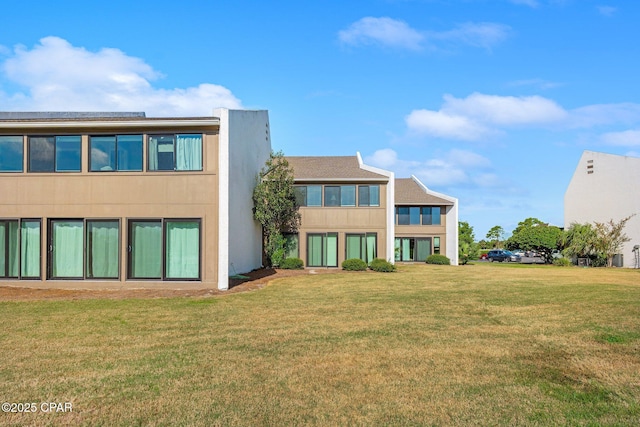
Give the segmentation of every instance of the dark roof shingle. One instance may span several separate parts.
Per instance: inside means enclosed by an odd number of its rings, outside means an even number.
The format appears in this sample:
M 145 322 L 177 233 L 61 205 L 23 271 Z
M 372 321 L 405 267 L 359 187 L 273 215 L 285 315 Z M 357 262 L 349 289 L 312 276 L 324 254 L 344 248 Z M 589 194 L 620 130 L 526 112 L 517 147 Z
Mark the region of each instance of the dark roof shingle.
M 387 181 L 388 177 L 384 175 L 368 171 L 360 168 L 357 157 L 353 156 L 287 156 L 286 159 L 294 171 L 294 179 L 299 180 L 330 180 L 351 179 L 378 180 Z
M 418 205 L 432 205 L 451 206 L 455 203 L 440 197 L 426 193 L 422 187 L 412 178 L 397 178 L 395 181 L 395 205 L 407 205 L 411 204 Z

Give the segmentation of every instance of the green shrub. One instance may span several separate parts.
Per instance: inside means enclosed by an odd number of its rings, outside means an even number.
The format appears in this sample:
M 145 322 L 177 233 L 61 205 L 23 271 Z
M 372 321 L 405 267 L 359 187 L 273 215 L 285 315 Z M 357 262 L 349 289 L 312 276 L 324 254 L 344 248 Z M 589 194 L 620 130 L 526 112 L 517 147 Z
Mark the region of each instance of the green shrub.
M 396 269 L 395 265 L 394 265 L 387 261 L 381 258 L 377 258 L 373 260 L 372 260 L 369 266 L 370 269 L 377 272 L 394 272 Z
M 343 270 L 352 271 L 366 271 L 367 267 L 367 266 L 366 262 L 360 259 L 356 258 L 351 258 L 353 259 L 348 259 L 342 262 L 342 268 Z
M 280 268 L 285 269 L 303 269 L 304 265 L 304 263 L 302 259 L 298 258 L 287 258 L 282 261 Z
M 434 254 L 427 257 L 426 262 L 428 264 L 446 265 L 450 265 L 450 259 L 447 257 L 443 255 L 438 254 Z
M 571 260 L 567 258 L 561 257 L 562 258 L 557 258 L 553 260 L 553 265 L 557 266 L 566 267 L 571 266 L 572 264 Z

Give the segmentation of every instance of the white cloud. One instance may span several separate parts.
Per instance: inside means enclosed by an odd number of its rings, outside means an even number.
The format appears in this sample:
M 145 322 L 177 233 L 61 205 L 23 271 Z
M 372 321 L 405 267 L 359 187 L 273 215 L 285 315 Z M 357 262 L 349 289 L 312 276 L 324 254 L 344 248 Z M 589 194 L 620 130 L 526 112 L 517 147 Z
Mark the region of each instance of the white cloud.
M 429 33 L 429 39 L 433 39 L 462 44 L 489 49 L 494 45 L 500 43 L 508 37 L 510 31 L 510 27 L 501 24 L 491 23 L 463 23 L 450 30 L 442 32 L 435 32 Z
M 444 109 L 488 123 L 500 125 L 513 125 L 556 122 L 566 118 L 567 112 L 553 101 L 539 96 L 520 97 L 487 95 L 478 93 L 474 93 L 462 100 L 449 95 L 444 95 L 445 103 Z
M 422 133 L 441 138 L 448 138 L 471 141 L 480 139 L 488 135 L 491 132 L 484 126 L 471 118 L 443 111 L 433 111 L 422 109 L 424 110 L 414 110 L 406 117 L 405 121 L 410 130 L 418 133 Z
M 365 17 L 350 25 L 347 29 L 338 32 L 338 38 L 343 44 L 355 46 L 370 45 L 375 45 L 413 50 L 420 50 L 428 46 L 435 48 L 437 43 L 444 43 L 460 45 L 465 45 L 489 49 L 494 45 L 499 43 L 508 37 L 510 30 L 509 26 L 493 23 L 466 23 L 458 25 L 451 30 L 441 31 L 422 31 L 414 29 L 405 22 L 387 17 Z
M 345 30 L 340 31 L 338 35 L 342 43 L 355 46 L 371 44 L 415 50 L 420 49 L 424 36 L 419 32 L 413 29 L 405 22 L 387 17 L 376 18 L 374 17 L 365 17 L 352 24 Z
M 24 92 L 0 94 L 0 100 L 5 110 L 104 111 L 144 111 L 150 116 L 169 116 L 210 115 L 214 107 L 241 108 L 241 102 L 225 87 L 208 83 L 204 83 L 194 87 L 167 89 L 155 88 L 152 83 L 163 76 L 139 58 L 129 56 L 117 49 L 104 48 L 96 52 L 73 46 L 66 40 L 54 36 L 44 38 L 31 49 L 18 45 L 1 66 L 4 78 L 25 88 Z
M 500 132 L 495 126 L 509 126 L 539 124 L 550 124 L 561 121 L 567 117 L 567 112 L 551 100 L 539 96 L 521 97 L 487 95 L 478 93 L 474 93 L 466 98 L 456 98 L 451 95 L 444 95 L 444 103 L 439 111 L 423 110 L 413 110 L 405 120 L 409 130 L 438 137 L 472 141 L 484 138 L 490 134 Z
M 408 177 L 415 174 L 427 187 L 446 187 L 455 185 L 474 184 L 476 175 L 491 167 L 491 162 L 486 158 L 476 153 L 465 150 L 453 149 L 436 158 L 427 159 L 422 161 L 400 159 L 395 150 L 387 148 L 378 150 L 371 155 L 365 158 L 365 163 L 385 169 L 394 171 L 397 177 Z
M 609 145 L 631 147 L 640 147 L 640 130 L 626 130 L 628 131 L 615 132 L 611 132 L 603 134 L 601 138 L 604 143 Z

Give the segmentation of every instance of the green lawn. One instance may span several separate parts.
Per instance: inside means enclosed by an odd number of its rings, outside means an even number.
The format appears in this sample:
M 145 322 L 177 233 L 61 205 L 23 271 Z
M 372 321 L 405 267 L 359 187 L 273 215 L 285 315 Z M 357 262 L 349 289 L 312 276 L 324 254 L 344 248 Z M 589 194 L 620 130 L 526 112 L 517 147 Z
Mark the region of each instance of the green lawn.
M 1 327 L 0 401 L 9 402 L 72 402 L 73 413 L 0 413 L 0 425 L 268 425 L 640 425 L 640 272 L 636 270 L 563 268 L 544 266 L 518 267 L 488 264 L 458 267 L 421 265 L 400 266 L 397 273 L 342 273 L 284 278 L 261 290 L 219 297 L 121 300 L 79 300 L 0 303 Z

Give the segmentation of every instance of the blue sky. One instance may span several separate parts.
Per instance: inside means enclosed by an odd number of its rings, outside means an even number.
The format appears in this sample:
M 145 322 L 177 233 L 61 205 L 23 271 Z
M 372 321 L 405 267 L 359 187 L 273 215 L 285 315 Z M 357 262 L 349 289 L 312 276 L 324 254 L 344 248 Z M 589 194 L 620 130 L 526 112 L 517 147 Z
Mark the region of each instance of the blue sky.
M 269 109 L 273 148 L 289 155 L 352 155 L 359 151 L 367 163 L 395 171 L 400 178 L 415 174 L 430 188 L 460 199 L 460 219 L 471 223 L 480 239 L 495 224 L 509 232 L 527 216 L 562 226 L 564 193 L 583 149 L 633 156 L 640 156 L 640 2 L 633 0 L 468 0 L 242 1 L 79 1 L 47 2 L 24 0 L 3 5 L 4 22 L 0 32 L 0 111 L 145 111 L 148 116 L 210 115 L 214 107 Z

